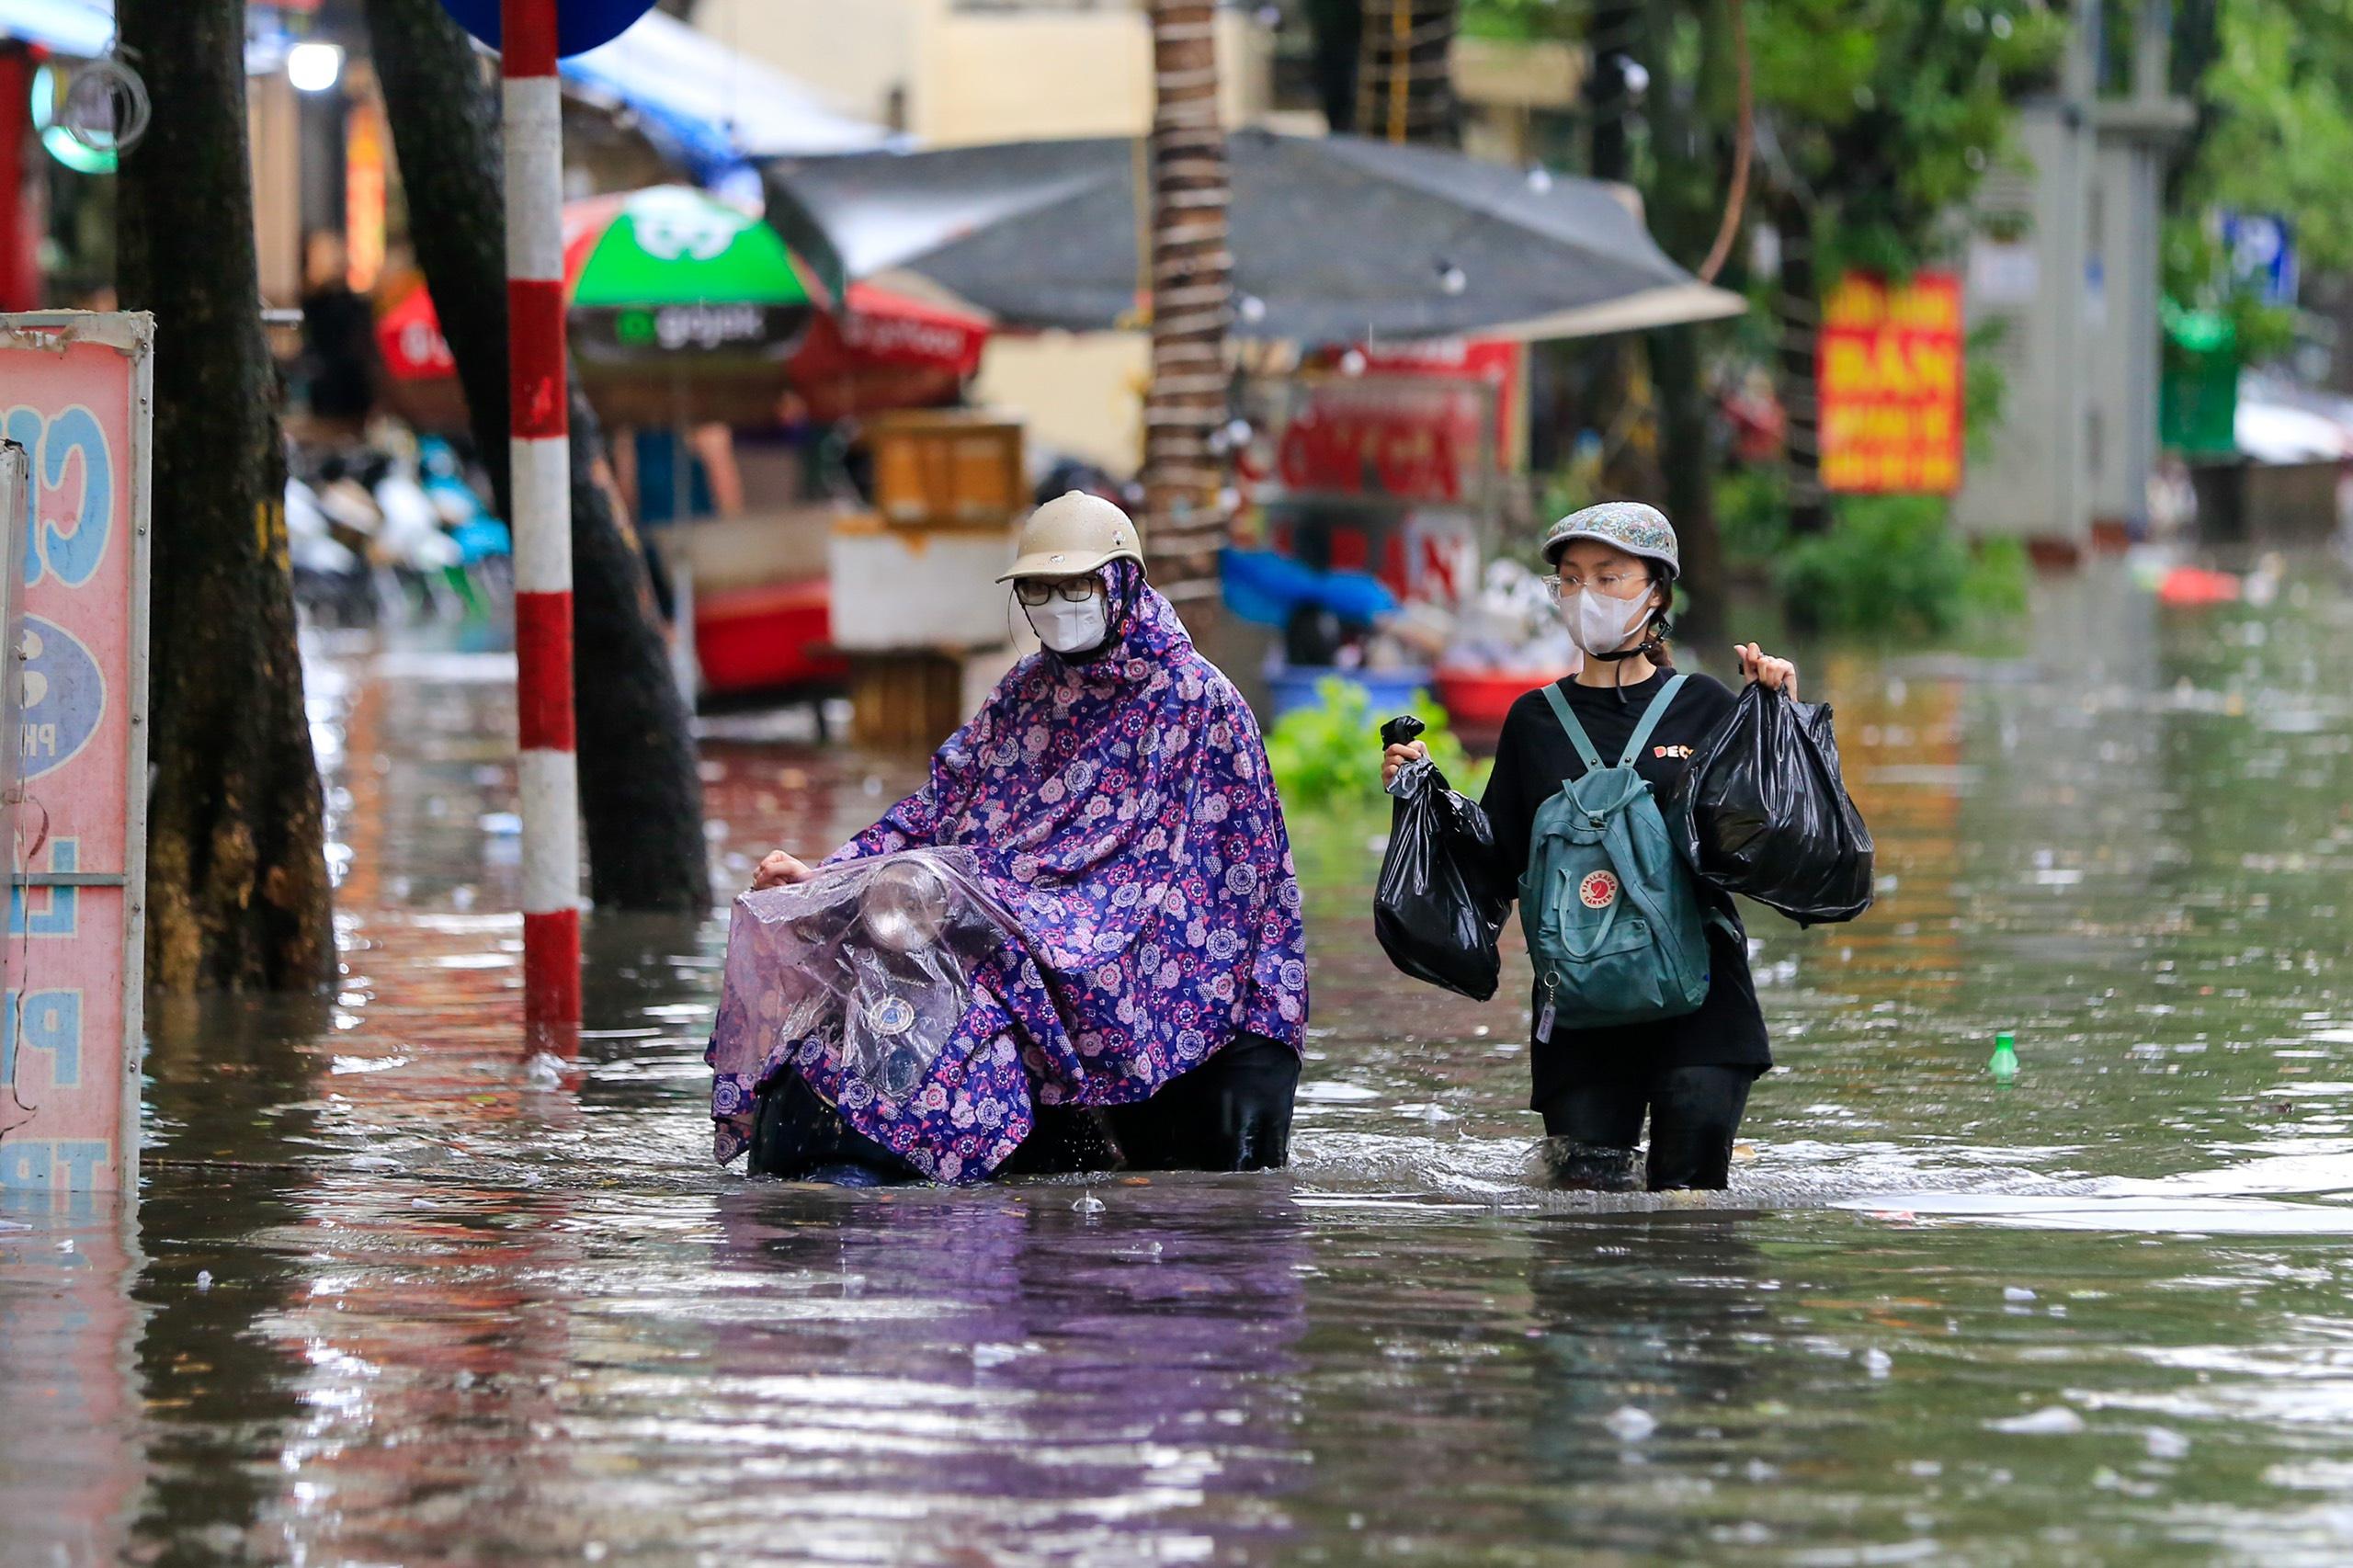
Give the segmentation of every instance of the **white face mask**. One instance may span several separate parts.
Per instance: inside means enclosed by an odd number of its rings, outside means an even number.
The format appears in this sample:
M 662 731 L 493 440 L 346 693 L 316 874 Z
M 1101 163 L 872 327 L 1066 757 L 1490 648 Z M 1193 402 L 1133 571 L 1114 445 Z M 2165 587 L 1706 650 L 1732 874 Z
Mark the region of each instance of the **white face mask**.
M 1091 650 L 1105 642 L 1108 630 L 1107 603 L 1104 595 L 1097 593 L 1076 604 L 1057 597 L 1041 606 L 1022 607 L 1043 645 L 1058 653 L 1070 654 Z
M 1585 653 L 1597 656 L 1618 652 L 1651 615 L 1651 595 L 1647 592 L 1631 599 L 1615 598 L 1590 588 L 1564 596 L 1560 609 L 1572 642 Z

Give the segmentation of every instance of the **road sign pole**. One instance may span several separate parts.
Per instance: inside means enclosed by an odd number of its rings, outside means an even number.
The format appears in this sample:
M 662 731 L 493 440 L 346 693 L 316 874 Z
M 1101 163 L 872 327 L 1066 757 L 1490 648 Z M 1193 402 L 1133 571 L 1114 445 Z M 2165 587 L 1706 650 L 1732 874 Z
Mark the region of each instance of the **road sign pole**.
M 581 1017 L 579 816 L 574 699 L 570 463 L 563 288 L 561 106 L 557 64 L 558 0 L 500 0 L 509 325 L 512 493 L 513 504 L 526 1026 L 535 1043 L 562 1048 L 575 1040 Z

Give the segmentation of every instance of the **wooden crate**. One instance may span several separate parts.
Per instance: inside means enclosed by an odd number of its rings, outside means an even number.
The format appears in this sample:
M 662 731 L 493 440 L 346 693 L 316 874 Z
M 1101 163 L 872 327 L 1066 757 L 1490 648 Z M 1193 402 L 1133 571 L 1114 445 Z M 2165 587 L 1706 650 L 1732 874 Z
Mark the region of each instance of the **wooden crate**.
M 886 521 L 900 527 L 989 525 L 1008 522 L 1028 509 L 1029 494 L 1023 461 L 1023 429 L 1019 422 L 967 411 L 909 411 L 876 418 L 870 426 L 876 505 Z
M 855 743 L 874 747 L 926 751 L 937 748 L 964 720 L 964 661 L 959 653 L 925 650 L 856 653 L 850 655 L 850 689 L 853 707 L 852 737 Z

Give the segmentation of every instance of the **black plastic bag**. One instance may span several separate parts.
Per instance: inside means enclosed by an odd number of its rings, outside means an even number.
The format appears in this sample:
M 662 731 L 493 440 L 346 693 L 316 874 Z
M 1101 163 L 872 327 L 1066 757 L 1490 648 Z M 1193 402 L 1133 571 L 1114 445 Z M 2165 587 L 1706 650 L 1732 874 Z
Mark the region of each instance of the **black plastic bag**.
M 1508 906 L 1508 893 L 1497 887 L 1492 826 L 1479 804 L 1452 790 L 1433 763 L 1419 759 L 1404 767 L 1392 785 L 1392 825 L 1377 887 L 1374 912 L 1376 936 L 1395 967 L 1408 975 L 1483 1001 L 1494 996 L 1501 975 L 1497 936 Z M 1384 745 L 1409 743 L 1423 728 L 1419 721 L 1407 717 L 1391 720 L 1381 731 Z
M 1872 903 L 1874 849 L 1870 835 L 1843 785 L 1829 706 L 1798 701 L 1753 683 L 1742 691 L 1731 713 L 1699 749 L 1666 811 L 1669 830 L 1698 875 L 1709 884 L 1759 902 L 1804 925 L 1848 922 L 1865 912 Z

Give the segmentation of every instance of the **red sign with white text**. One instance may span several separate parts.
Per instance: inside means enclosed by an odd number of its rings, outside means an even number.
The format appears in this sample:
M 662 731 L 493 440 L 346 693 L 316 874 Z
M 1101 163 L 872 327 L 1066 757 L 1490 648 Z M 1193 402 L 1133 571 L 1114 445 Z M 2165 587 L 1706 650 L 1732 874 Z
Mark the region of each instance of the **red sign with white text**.
M 1272 487 L 1285 497 L 1360 498 L 1403 502 L 1461 504 L 1477 500 L 1495 469 L 1489 389 L 1479 383 L 1439 378 L 1367 375 L 1288 384 L 1280 414 L 1260 426 L 1259 439 L 1239 460 L 1245 480 Z
M 1524 345 L 1502 339 L 1448 338 L 1405 341 L 1357 348 L 1367 373 L 1427 376 L 1476 381 L 1495 388 L 1495 449 L 1499 462 L 1508 467 L 1515 460 L 1517 429 L 1521 417 L 1521 373 Z
M 1864 273 L 1847 273 L 1825 305 L 1819 338 L 1820 470 L 1825 488 L 1847 493 L 1951 493 L 1961 484 L 1963 438 L 1962 314 L 1961 282 L 1955 275 L 1923 272 L 1898 287 Z

